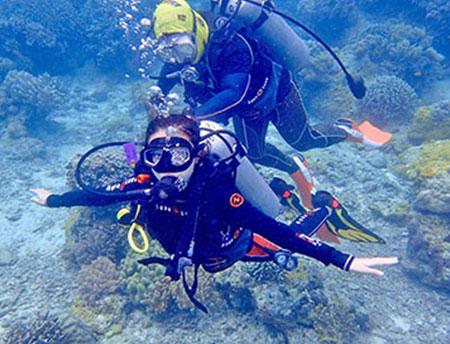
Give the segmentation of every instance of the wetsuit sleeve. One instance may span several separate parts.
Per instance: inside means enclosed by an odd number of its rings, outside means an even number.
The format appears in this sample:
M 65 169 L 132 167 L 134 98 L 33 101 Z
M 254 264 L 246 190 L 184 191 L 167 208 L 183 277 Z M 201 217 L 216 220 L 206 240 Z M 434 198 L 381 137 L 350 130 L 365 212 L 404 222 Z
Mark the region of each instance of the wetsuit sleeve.
M 264 214 L 251 205 L 249 202 L 244 200 L 242 205 L 236 206 L 241 203 L 237 201 L 240 195 L 236 189 L 232 192 L 225 192 L 229 197 L 225 205 L 227 216 L 238 226 L 249 229 L 256 233 L 261 235 L 275 244 L 291 251 L 309 256 L 318 260 L 327 265 L 332 264 L 344 270 L 348 270 L 354 258 L 353 256 L 342 252 L 322 242 L 312 239 L 304 234 L 296 231 L 292 228 Z
M 232 110 L 242 102 L 246 95 L 250 78 L 249 74 L 241 73 L 234 73 L 236 74 L 225 75 L 220 81 L 220 89 L 221 91 L 211 98 L 205 103 L 203 105 L 196 109 L 194 115 L 200 120 L 204 120 L 208 119 L 223 122 L 232 116 L 231 110 Z
M 134 190 L 142 186 L 136 182 L 135 178 L 131 178 L 119 183 L 108 185 L 102 192 L 108 193 L 111 195 L 100 195 L 81 190 L 73 190 L 60 195 L 54 194 L 49 196 L 47 200 L 47 206 L 52 208 L 61 207 L 84 206 L 104 206 L 116 203 L 125 202 L 135 198 L 131 195 L 127 195 L 122 192 Z
M 220 52 L 216 54 L 211 51 L 210 64 L 210 70 L 217 82 L 217 94 L 195 110 L 195 116 L 202 120 L 207 119 L 222 121 L 231 116 L 231 111 L 241 104 L 247 94 L 251 79 L 251 71 L 254 60 L 253 52 L 249 43 L 241 35 L 236 35 L 231 41 L 225 43 L 225 48 L 221 47 Z

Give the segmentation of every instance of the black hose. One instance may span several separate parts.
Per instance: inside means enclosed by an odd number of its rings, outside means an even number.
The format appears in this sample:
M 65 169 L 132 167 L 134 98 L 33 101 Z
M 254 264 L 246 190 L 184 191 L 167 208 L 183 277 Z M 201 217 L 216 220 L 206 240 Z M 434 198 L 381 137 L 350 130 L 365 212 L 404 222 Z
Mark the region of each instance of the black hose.
M 80 159 L 77 164 L 75 171 L 75 175 L 76 181 L 80 188 L 85 191 L 93 194 L 101 196 L 114 197 L 118 197 L 118 194 L 104 191 L 97 189 L 91 187 L 84 183 L 81 176 L 81 167 L 88 157 L 89 157 L 94 153 L 102 149 L 109 147 L 118 146 L 122 146 L 130 141 L 121 141 L 119 142 L 112 142 L 101 144 L 92 148 L 85 153 Z M 135 191 L 130 193 L 124 193 L 124 196 L 136 197 L 137 195 Z M 144 190 L 137 190 L 140 194 L 144 192 Z
M 352 93 L 357 99 L 361 99 L 365 96 L 366 90 L 362 77 L 358 76 L 353 77 L 348 71 L 345 66 L 336 54 L 318 35 L 306 26 L 296 19 L 277 10 L 271 6 L 252 0 L 240 0 L 257 6 L 258 6 L 268 11 L 276 14 L 288 21 L 296 25 L 306 32 L 311 36 L 325 48 L 337 63 L 345 75 L 348 85 Z

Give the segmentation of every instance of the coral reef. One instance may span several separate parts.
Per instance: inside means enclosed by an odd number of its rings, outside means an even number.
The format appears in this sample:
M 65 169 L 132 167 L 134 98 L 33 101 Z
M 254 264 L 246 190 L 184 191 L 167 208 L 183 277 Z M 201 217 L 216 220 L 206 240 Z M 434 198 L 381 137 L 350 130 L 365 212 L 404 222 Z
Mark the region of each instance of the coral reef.
M 418 214 L 412 218 L 408 226 L 409 236 L 407 250 L 408 258 L 403 264 L 406 271 L 423 283 L 450 292 L 450 222 L 448 217 L 433 215 Z
M 153 314 L 162 315 L 174 315 L 182 311 L 192 312 L 196 309 L 189 299 L 182 285 L 181 281 L 173 282 L 167 277 L 162 277 L 154 282 L 154 283 L 148 291 L 151 296 L 146 302 L 146 309 Z M 215 282 L 214 276 L 199 269 L 198 279 L 199 277 L 199 288 L 196 294 L 196 298 L 202 302 L 205 302 L 209 307 L 213 306 L 218 297 L 218 293 L 214 290 L 215 288 L 214 282 Z
M 307 328 L 314 328 L 321 338 L 332 339 L 337 342 L 350 342 L 352 337 L 368 328 L 368 318 L 367 313 L 362 306 L 351 301 L 344 300 L 338 295 L 329 295 L 322 282 L 323 276 L 319 275 L 309 267 L 301 264 L 295 271 L 287 273 L 282 280 L 263 281 L 253 278 L 249 273 L 247 263 L 240 263 L 216 276 L 216 284 L 221 296 L 225 301 L 228 308 L 243 313 L 249 313 L 268 328 L 288 339 L 288 333 L 299 326 Z
M 2 156 L 4 159 L 5 166 L 8 163 L 13 163 L 16 167 L 18 162 L 17 156 L 20 156 L 20 160 L 27 163 L 27 168 L 29 173 L 31 168 L 32 170 L 45 165 L 47 157 L 47 148 L 42 141 L 34 137 L 30 137 L 27 129 L 25 126 L 25 121 L 17 116 L 6 119 L 4 131 L 0 135 L 0 145 L 3 147 L 9 147 L 15 149 L 7 149 L 2 152 Z M 30 166 L 29 161 L 33 161 L 36 165 Z
M 54 314 L 48 312 L 36 315 L 29 323 L 19 323 L 16 328 L 12 329 L 5 337 L 3 343 L 8 344 L 19 344 L 17 343 L 30 344 L 38 343 L 47 344 L 70 344 L 74 343 L 87 344 L 95 343 L 96 341 L 88 329 L 72 319 L 62 318 Z
M 285 283 L 258 284 L 248 286 L 255 301 L 255 313 L 261 321 L 269 327 L 286 334 L 292 329 L 293 323 L 307 328 L 313 328 L 322 340 L 327 340 L 333 343 L 350 342 L 355 335 L 368 329 L 368 316 L 363 307 L 348 300 L 344 300 L 337 295 L 328 295 L 321 281 L 321 276 L 301 270 L 299 278 L 291 278 Z
M 162 278 L 164 271 L 162 267 L 157 265 L 146 267 L 137 262 L 137 260 L 142 258 L 134 253 L 130 253 L 126 258 L 122 260 L 120 267 L 120 276 L 121 286 L 129 302 L 130 303 L 135 306 L 143 306 L 154 296 L 149 291 L 152 286 L 158 279 Z M 155 247 L 157 244 L 152 242 L 152 255 L 155 255 Z
M 83 23 L 78 12 L 69 0 L 64 0 L 55 2 L 35 0 L 14 0 L 1 3 L 0 10 L 1 17 L 0 26 L 0 51 L 17 61 L 22 68 L 36 67 L 36 71 L 54 71 L 59 72 L 76 65 L 77 55 L 81 54 L 79 43 L 83 41 Z
M 419 144 L 425 141 L 450 139 L 450 101 L 443 101 L 432 105 L 420 107 L 415 113 L 412 124 L 408 131 L 408 137 L 414 144 Z
M 120 323 L 123 319 L 123 314 L 125 303 L 124 298 L 117 293 L 96 301 L 95 306 L 90 306 L 83 300 L 78 295 L 75 297 L 71 306 L 71 314 L 84 323 L 89 325 L 92 331 L 95 335 L 109 337 L 117 334 L 117 327 L 121 327 Z
M 45 73 L 38 76 L 34 76 L 24 71 L 11 70 L 6 76 L 4 81 L 0 86 L 0 117 L 5 116 L 18 116 L 24 120 L 38 121 L 45 118 L 50 112 L 63 104 L 65 97 L 65 93 L 62 88 L 57 79 L 52 77 Z
M 417 105 L 417 96 L 414 90 L 404 81 L 394 76 L 380 76 L 368 82 L 366 96 L 356 104 L 356 114 L 362 118 L 367 119 L 374 124 L 380 127 L 392 130 L 402 125 L 407 125 L 411 120 Z
M 450 168 L 447 167 L 447 173 L 440 176 L 436 176 L 432 178 L 428 178 L 421 183 L 415 198 L 414 203 L 415 208 L 426 213 L 442 214 L 444 216 L 448 216 L 450 213 Z M 446 165 L 448 166 L 448 160 Z
M 370 204 L 369 209 L 374 213 L 377 218 L 381 218 L 386 221 L 396 223 L 400 225 L 405 225 L 409 214 L 411 210 L 411 205 L 407 202 L 397 202 L 393 199 L 393 204 L 386 204 L 383 208 L 376 204 Z
M 441 76 L 445 75 L 442 62 L 446 58 L 433 47 L 433 37 L 427 33 L 424 29 L 401 22 L 393 20 L 378 24 L 373 24 L 362 30 L 352 42 L 345 47 L 345 51 L 353 56 L 352 62 L 358 70 L 362 70 L 375 69 L 378 74 L 382 73 L 396 76 L 404 80 L 419 90 L 424 88 L 428 85 L 430 81 L 437 79 Z
M 91 155 L 84 163 L 80 171 L 83 182 L 87 185 L 93 188 L 103 188 L 110 184 L 119 182 L 133 176 L 134 172 L 130 165 L 126 161 L 124 154 L 120 147 L 109 149 L 103 149 Z M 75 169 L 81 156 L 76 156 L 66 167 L 66 178 L 69 187 L 73 188 L 77 186 L 75 175 Z
M 354 98 L 346 85 L 344 77 L 335 61 L 331 57 L 329 53 L 322 48 L 316 41 L 308 40 L 307 43 L 310 50 L 310 59 L 309 64 L 299 73 L 304 84 L 301 88 L 301 92 L 309 113 L 317 120 L 326 121 L 332 121 L 338 117 L 341 117 L 352 110 L 354 103 Z M 339 48 L 332 48 L 336 53 L 346 64 L 351 55 Z
M 355 103 L 355 99 L 347 87 L 342 82 L 334 82 L 327 87 L 312 95 L 312 98 L 306 91 L 307 99 L 310 103 L 308 107 L 308 112 L 317 120 L 321 122 L 317 125 L 327 125 L 324 123 L 333 123 L 338 117 L 352 117 L 351 113 L 352 113 Z M 337 75 L 337 79 L 341 78 L 341 75 Z M 312 126 L 316 126 L 314 122 Z M 320 127 L 316 129 L 320 130 Z
M 316 305 L 312 311 L 310 316 L 314 319 L 312 325 L 319 337 L 321 342 L 332 343 L 348 343 L 353 341 L 354 336 L 361 332 L 369 331 L 369 317 L 367 312 L 362 306 L 353 304 L 349 301 L 341 298 L 336 294 L 332 297 L 333 301 L 325 304 Z M 351 328 L 347 325 L 352 323 Z
M 124 66 L 126 58 L 127 47 L 118 24 L 120 15 L 117 11 L 118 2 L 110 0 L 98 0 L 76 1 L 62 0 L 55 2 L 47 0 L 13 0 L 0 3 L 0 54 L 13 59 L 18 63 L 20 68 L 40 72 L 63 73 L 81 65 L 87 60 L 92 59 L 105 71 L 111 71 Z
M 110 337 L 117 333 L 117 326 L 121 327 L 120 323 L 126 301 L 121 294 L 118 294 L 120 286 L 120 274 L 115 264 L 107 257 L 102 256 L 97 258 L 88 265 L 83 265 L 81 269 L 78 273 L 77 280 L 78 290 L 71 307 L 72 314 L 85 323 L 90 325 L 94 334 Z
M 93 261 L 88 265 L 83 265 L 78 273 L 77 279 L 78 289 L 78 294 L 82 300 L 86 302 L 87 305 L 94 306 L 99 301 L 117 291 L 119 287 L 119 272 L 113 262 L 105 256 L 100 256 Z
M 86 49 L 86 57 L 90 56 L 94 56 L 95 64 L 104 72 L 116 71 L 125 68 L 131 59 L 127 43 L 123 38 L 123 32 L 119 25 L 120 19 L 124 14 L 120 11 L 121 2 L 113 0 L 88 0 L 80 3 L 77 8 L 81 13 L 81 19 L 84 24 L 83 26 L 85 33 L 86 42 L 84 44 L 84 49 Z M 135 7 L 140 2 L 133 2 Z
M 406 177 L 414 181 L 415 192 L 413 202 L 413 212 L 409 214 L 408 229 L 409 233 L 407 251 L 409 259 L 403 263 L 407 272 L 424 284 L 449 291 L 450 279 L 450 238 L 448 234 L 450 229 L 449 217 L 450 213 L 450 140 L 443 141 L 427 142 L 418 147 L 414 146 L 405 151 L 400 157 L 398 170 Z
M 398 16 L 399 13 L 403 13 L 406 10 L 411 10 L 410 1 L 412 0 L 397 0 L 394 2 L 387 2 L 383 0 L 357 0 L 358 8 L 372 15 L 376 14 L 377 15 L 381 15 Z
M 435 177 L 444 177 L 450 172 L 450 140 L 444 140 L 435 142 L 425 143 L 418 147 L 413 147 L 406 151 L 401 155 L 401 159 L 399 163 L 398 170 L 402 174 L 408 178 L 412 179 L 416 179 L 419 183 L 424 181 L 427 179 Z
M 317 42 L 313 40 L 307 40 L 306 42 L 310 51 L 310 58 L 309 63 L 300 73 L 304 81 L 316 86 L 320 86 L 326 84 L 331 84 L 339 80 L 340 74 L 339 68 L 328 52 L 324 50 L 322 46 Z M 342 55 L 340 49 L 336 49 L 335 52 L 340 56 Z
M 259 282 L 265 283 L 266 282 L 277 282 L 275 281 L 281 282 L 285 281 L 287 277 L 287 271 L 281 268 L 272 262 L 265 262 L 261 263 L 257 262 L 253 263 L 250 262 L 245 264 L 246 269 L 248 274 L 254 279 Z
M 105 207 L 76 210 L 65 224 L 66 243 L 62 255 L 71 268 L 79 269 L 83 265 L 88 264 L 100 256 L 106 256 L 117 265 L 127 254 L 128 246 L 126 235 L 128 228 L 117 224 L 115 220 L 115 215 L 120 206 L 114 205 Z M 107 185 L 124 179 L 133 175 L 132 170 L 123 157 L 123 153 L 115 151 L 101 150 L 85 161 L 81 174 L 84 183 L 93 188 L 101 188 Z M 66 177 L 69 188 L 77 188 L 74 172 L 80 157 L 75 157 L 66 168 Z
M 65 227 L 65 242 L 63 251 L 61 253 L 62 258 L 65 260 L 70 268 L 80 269 L 82 265 L 86 265 L 90 263 L 100 256 L 104 256 L 108 258 L 116 264 L 126 255 L 128 249 L 128 245 L 126 237 L 127 228 L 114 223 L 114 214 L 117 209 L 113 207 L 107 207 L 107 209 L 101 209 L 107 214 L 105 215 L 101 212 L 97 215 L 96 210 L 86 209 L 77 210 L 67 221 Z
M 140 257 L 133 253 L 121 262 L 120 275 L 122 287 L 129 302 L 135 306 L 139 306 L 144 307 L 147 312 L 163 318 L 169 315 L 173 315 L 177 314 L 181 311 L 191 312 L 195 309 L 185 292 L 181 281 L 174 282 L 164 275 L 164 269 L 160 266 L 154 265 L 147 267 L 140 264 L 137 261 Z M 215 286 L 215 279 L 213 275 L 207 273 L 200 269 L 198 274 L 199 286 L 196 296 L 199 300 L 203 300 L 208 306 L 213 306 L 221 300 Z M 152 255 L 164 256 L 163 250 L 155 241 L 152 245 Z
M 401 156 L 397 169 L 401 174 L 415 182 L 415 191 L 414 208 L 425 213 L 443 214 L 444 216 L 450 213 L 450 140 L 425 143 L 418 147 L 413 147 L 404 152 Z
M 450 3 L 446 0 L 435 0 L 431 1 L 425 0 L 410 0 L 412 3 L 425 11 L 425 15 L 421 17 L 425 19 L 425 24 L 429 26 L 435 33 L 435 40 L 439 46 L 446 50 L 446 53 L 449 54 L 450 52 L 449 44 L 448 43 L 450 39 L 450 34 L 448 29 L 450 26 Z

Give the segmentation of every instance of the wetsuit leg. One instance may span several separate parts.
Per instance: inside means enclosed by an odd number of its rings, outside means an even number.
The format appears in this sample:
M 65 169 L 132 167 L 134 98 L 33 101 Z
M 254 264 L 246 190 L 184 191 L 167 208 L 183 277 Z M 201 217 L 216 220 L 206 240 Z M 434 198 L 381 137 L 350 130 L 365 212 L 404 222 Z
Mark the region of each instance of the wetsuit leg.
M 270 116 L 253 120 L 246 119 L 239 116 L 234 116 L 233 121 L 236 134 L 240 140 L 246 147 L 248 150 L 248 156 L 253 163 L 258 163 L 262 165 L 284 171 L 290 174 L 296 171 L 298 168 L 293 162 L 291 158 L 286 155 L 273 145 L 265 142 L 266 135 Z
M 276 115 L 271 120 L 281 135 L 287 143 L 297 150 L 304 151 L 314 148 L 323 148 L 343 141 L 348 137 L 345 131 L 331 125 L 320 125 L 313 127 L 309 125 L 306 112 L 299 89 L 295 83 L 291 81 L 291 89 L 284 99 L 280 102 L 275 111 Z

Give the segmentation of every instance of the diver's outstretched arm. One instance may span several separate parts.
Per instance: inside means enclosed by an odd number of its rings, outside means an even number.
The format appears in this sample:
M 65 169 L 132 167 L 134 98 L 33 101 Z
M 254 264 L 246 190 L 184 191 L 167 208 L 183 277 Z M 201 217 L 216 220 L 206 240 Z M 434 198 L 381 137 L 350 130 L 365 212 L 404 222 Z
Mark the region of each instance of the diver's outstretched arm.
M 60 207 L 85 206 L 103 206 L 130 201 L 135 199 L 135 195 L 129 195 L 125 192 L 139 189 L 143 187 L 143 184 L 139 183 L 135 177 L 132 177 L 117 183 L 111 184 L 104 188 L 101 193 L 94 193 L 78 189 L 73 190 L 62 194 L 55 194 L 45 189 L 40 188 L 30 189 L 30 191 L 34 194 L 30 201 L 42 206 L 46 206 L 51 208 Z
M 125 196 L 119 193 L 115 194 L 111 193 L 111 196 L 106 196 L 98 195 L 82 190 L 75 190 L 60 194 L 55 194 L 45 189 L 40 188 L 36 189 L 31 189 L 29 190 L 35 194 L 31 199 L 31 201 L 41 206 L 53 208 L 61 207 L 84 206 L 104 206 L 116 203 L 124 202 L 129 200 Z
M 371 267 L 379 265 L 392 265 L 398 262 L 397 257 L 391 257 L 357 258 L 352 255 L 340 251 L 320 241 L 312 239 L 307 235 L 268 216 L 261 212 L 243 198 L 236 189 L 223 187 L 223 189 L 217 190 L 216 194 L 224 199 L 219 202 L 230 205 L 222 209 L 224 213 L 232 223 L 243 228 L 247 228 L 260 235 L 277 245 L 294 253 L 299 253 L 310 257 L 320 261 L 326 265 L 331 264 L 345 271 L 352 271 L 372 274 L 380 276 L 384 274 L 382 271 Z M 316 218 L 307 217 L 301 221 L 307 222 Z M 320 225 L 320 221 L 314 224 L 314 226 Z M 327 218 L 322 216 L 323 220 Z
M 398 263 L 398 257 L 375 257 L 371 258 L 354 258 L 348 270 L 361 273 L 371 274 L 377 276 L 383 276 L 384 272 L 378 269 L 371 268 L 375 266 L 394 265 Z

